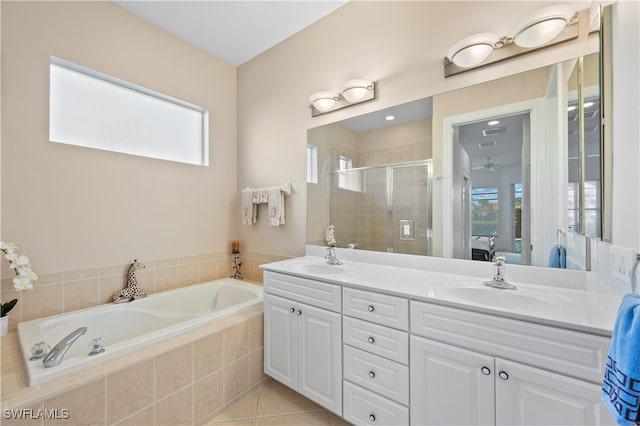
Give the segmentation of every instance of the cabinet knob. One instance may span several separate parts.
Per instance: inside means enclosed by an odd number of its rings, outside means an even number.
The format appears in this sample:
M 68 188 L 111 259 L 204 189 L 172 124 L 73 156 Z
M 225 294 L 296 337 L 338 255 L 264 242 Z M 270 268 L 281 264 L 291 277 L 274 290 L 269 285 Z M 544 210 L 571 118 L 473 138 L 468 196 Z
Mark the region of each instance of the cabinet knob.
M 373 305 L 369 305 L 368 307 L 368 311 L 371 312 L 372 312 L 376 309 L 375 308 Z
M 301 310 L 297 310 L 297 314 L 298 316 L 302 315 L 302 311 Z
M 505 371 L 500 371 L 498 375 L 502 380 L 508 380 L 509 376 Z
M 375 422 L 376 418 L 374 414 L 370 414 L 369 417 L 369 419 L 371 422 Z
M 294 313 L 295 312 L 295 308 L 291 307 L 290 309 L 290 313 Z
M 483 366 L 481 370 L 484 375 L 490 375 L 491 373 L 491 372 L 490 368 L 489 368 L 485 366 L 484 368 Z
M 369 338 L 368 336 L 368 342 L 372 344 L 376 341 L 375 340 L 374 337 L 370 336 Z
M 375 372 L 373 371 L 371 371 L 367 374 L 369 374 L 369 377 L 373 379 L 374 377 L 375 379 Z

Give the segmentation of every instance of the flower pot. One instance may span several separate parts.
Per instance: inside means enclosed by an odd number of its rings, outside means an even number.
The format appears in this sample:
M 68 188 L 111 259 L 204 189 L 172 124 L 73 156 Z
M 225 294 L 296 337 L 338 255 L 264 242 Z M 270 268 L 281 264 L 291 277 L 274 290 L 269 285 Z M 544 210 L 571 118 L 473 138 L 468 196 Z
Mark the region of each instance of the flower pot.
M 8 326 L 9 322 L 8 320 L 8 316 L 5 316 L 0 318 L 0 336 L 4 336 L 7 334 L 8 330 Z

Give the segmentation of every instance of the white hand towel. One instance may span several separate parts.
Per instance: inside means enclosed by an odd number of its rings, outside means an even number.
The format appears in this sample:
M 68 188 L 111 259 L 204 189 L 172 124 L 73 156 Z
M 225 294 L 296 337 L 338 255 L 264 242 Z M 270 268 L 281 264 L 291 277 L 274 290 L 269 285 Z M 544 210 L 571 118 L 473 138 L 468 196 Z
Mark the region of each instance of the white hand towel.
M 255 219 L 254 208 L 255 204 L 252 203 L 252 189 L 246 188 L 241 191 L 242 197 L 242 224 L 252 225 L 252 223 L 255 223 L 254 217 Z
M 285 224 L 285 217 L 284 196 L 280 188 L 270 188 L 268 191 L 268 201 L 269 225 L 277 227 Z
M 267 203 L 268 201 L 268 191 L 266 188 L 262 188 L 261 190 L 260 188 L 259 199 L 259 203 Z

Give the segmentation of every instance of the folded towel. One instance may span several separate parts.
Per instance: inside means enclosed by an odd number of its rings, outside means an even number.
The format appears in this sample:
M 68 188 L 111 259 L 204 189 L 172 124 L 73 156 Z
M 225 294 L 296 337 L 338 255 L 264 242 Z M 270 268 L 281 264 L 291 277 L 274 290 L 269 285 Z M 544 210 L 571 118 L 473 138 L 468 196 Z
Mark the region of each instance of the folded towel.
M 548 263 L 548 267 L 555 268 L 559 268 L 561 267 L 560 258 L 560 248 L 558 245 L 554 245 L 550 251 Z
M 559 268 L 566 269 L 566 250 L 565 248 L 560 246 L 558 249 L 559 253 Z
M 263 188 L 259 190 L 258 203 L 267 203 L 268 201 L 268 190 Z
M 631 426 L 636 422 L 640 422 L 640 294 L 626 294 L 623 299 L 619 309 L 610 344 L 602 390 L 602 398 L 609 409 L 614 419 L 618 424 Z
M 253 203 L 253 193 L 254 191 L 249 188 L 246 188 L 241 191 L 242 197 L 242 224 L 252 225 L 252 224 L 257 222 L 257 205 Z
M 268 188 L 268 201 L 269 221 L 269 225 L 277 227 L 285 224 L 285 217 L 284 196 L 280 188 Z

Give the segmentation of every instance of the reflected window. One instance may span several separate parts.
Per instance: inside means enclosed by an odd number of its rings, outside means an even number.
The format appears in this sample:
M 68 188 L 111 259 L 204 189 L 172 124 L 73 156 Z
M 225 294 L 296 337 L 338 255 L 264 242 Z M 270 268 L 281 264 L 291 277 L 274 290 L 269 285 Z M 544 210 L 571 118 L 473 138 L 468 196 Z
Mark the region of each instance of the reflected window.
M 514 189 L 514 210 L 515 214 L 514 219 L 514 250 L 517 254 L 522 252 L 522 184 L 518 183 L 513 185 Z
M 498 223 L 499 193 L 499 187 L 485 187 L 483 188 L 472 188 L 471 194 L 472 198 L 472 235 L 491 235 L 497 232 Z
M 317 147 L 308 143 L 307 148 L 307 183 L 318 184 L 318 160 Z
M 339 163 L 338 186 L 339 188 L 358 192 L 363 192 L 363 175 L 362 170 L 353 170 L 353 160 L 346 156 L 339 156 Z

